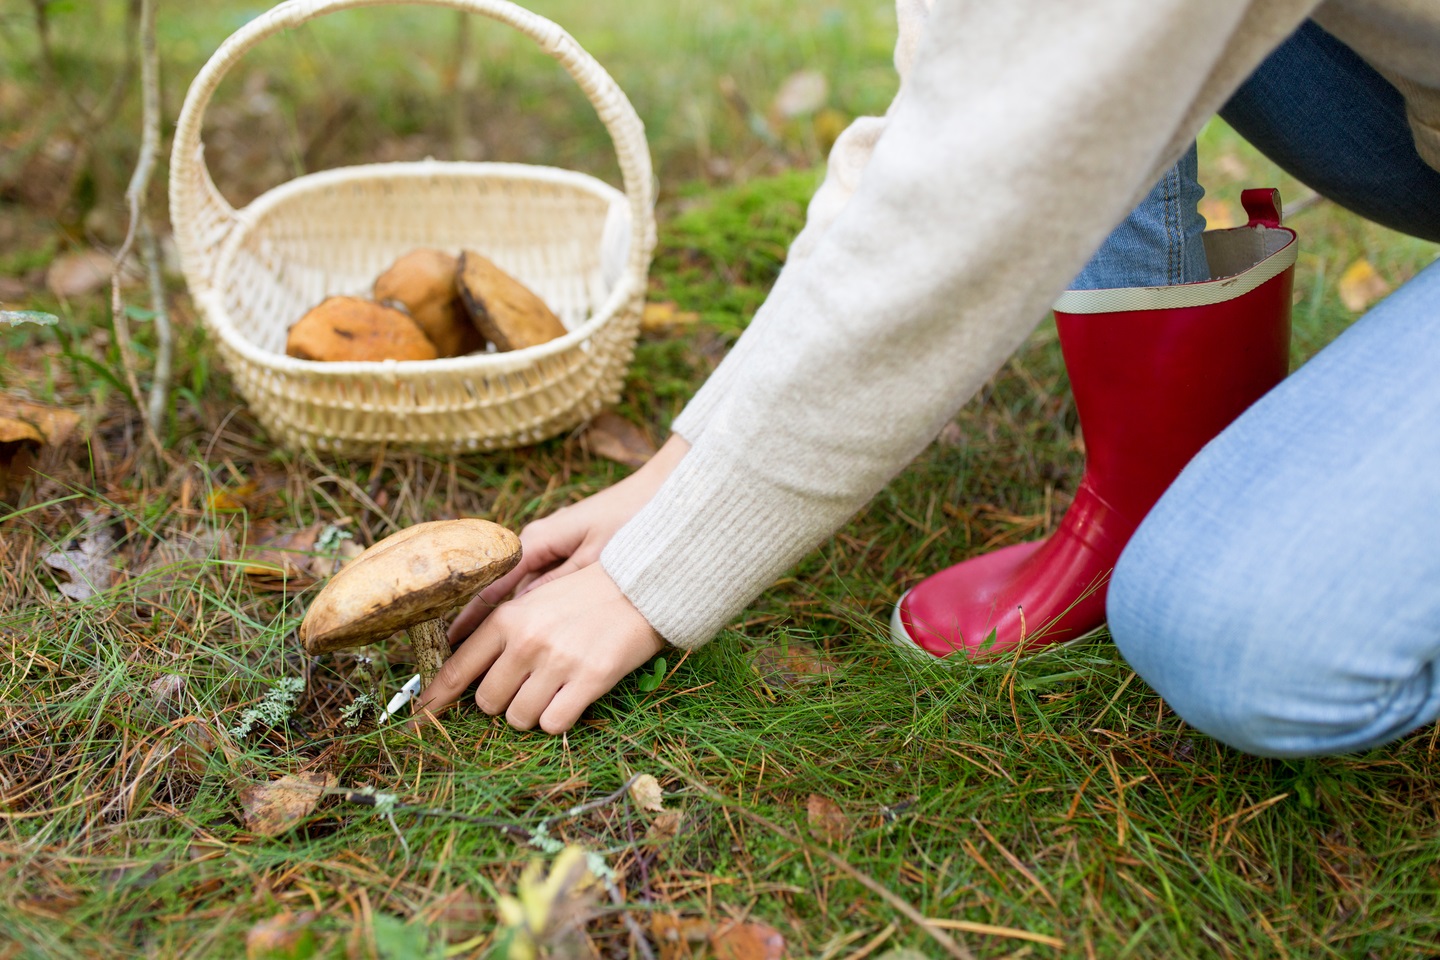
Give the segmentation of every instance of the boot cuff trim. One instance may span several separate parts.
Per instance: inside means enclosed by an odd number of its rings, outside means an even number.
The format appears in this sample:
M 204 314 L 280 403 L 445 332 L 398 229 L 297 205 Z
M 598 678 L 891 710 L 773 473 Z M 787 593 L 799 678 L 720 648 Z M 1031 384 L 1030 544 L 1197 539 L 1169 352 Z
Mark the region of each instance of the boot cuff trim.
M 1295 233 L 1287 228 L 1254 225 L 1207 232 L 1202 236 L 1213 279 L 1203 282 L 1166 286 L 1065 291 L 1053 306 L 1056 312 L 1071 314 L 1096 314 L 1205 306 L 1233 300 L 1257 288 L 1295 263 L 1297 248 Z

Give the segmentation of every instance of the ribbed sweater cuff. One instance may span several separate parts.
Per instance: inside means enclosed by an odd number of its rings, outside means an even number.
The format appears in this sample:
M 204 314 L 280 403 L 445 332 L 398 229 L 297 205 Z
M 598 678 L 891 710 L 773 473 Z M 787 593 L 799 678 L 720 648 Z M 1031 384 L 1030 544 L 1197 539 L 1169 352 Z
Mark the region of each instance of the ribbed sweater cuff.
M 653 500 L 614 536 L 601 555 L 601 565 L 657 632 L 670 643 L 685 650 L 698 648 L 710 640 L 757 596 L 850 516 L 860 506 L 799 497 L 757 480 L 752 469 L 728 461 L 722 452 L 702 444 L 691 450 Z

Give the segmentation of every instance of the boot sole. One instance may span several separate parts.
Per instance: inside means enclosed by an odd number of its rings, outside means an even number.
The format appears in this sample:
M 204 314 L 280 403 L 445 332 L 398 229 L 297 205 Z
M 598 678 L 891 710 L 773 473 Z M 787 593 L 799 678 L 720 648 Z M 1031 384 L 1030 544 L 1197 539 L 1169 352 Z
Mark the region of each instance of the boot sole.
M 953 669 L 969 669 L 982 670 L 1000 666 L 1008 666 L 1012 661 L 1011 657 L 1003 655 L 978 661 L 962 655 L 956 656 L 939 657 L 919 646 L 911 637 L 901 621 L 900 612 L 903 601 L 910 591 L 906 590 L 891 610 L 889 640 L 912 659 L 934 663 Z M 1023 655 L 1027 659 L 1045 656 L 1058 650 L 1091 641 L 1106 629 L 1104 624 L 1088 632 L 1065 642 L 1049 644 Z

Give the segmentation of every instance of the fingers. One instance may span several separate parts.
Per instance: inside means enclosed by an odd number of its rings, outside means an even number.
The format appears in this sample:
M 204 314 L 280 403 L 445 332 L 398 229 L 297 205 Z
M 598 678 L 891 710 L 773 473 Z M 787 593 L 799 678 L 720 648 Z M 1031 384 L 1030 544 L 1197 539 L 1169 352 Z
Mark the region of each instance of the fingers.
M 481 630 L 472 635 L 441 667 L 432 683 L 416 697 L 415 706 L 417 712 L 422 707 L 436 713 L 457 700 L 475 678 L 488 671 L 504 651 L 504 639 L 501 632 Z
M 522 584 L 516 591 L 516 599 L 543 585 L 571 573 L 581 568 L 582 564 L 576 557 L 572 556 L 556 567 Z
M 525 679 L 523 684 L 515 694 L 505 711 L 506 721 L 515 729 L 528 730 L 533 728 L 549 705 L 561 683 L 557 678 L 543 674 L 532 674 Z
M 553 735 L 564 733 L 574 726 L 586 708 L 606 693 L 608 688 L 593 684 L 577 683 L 568 683 L 559 689 L 551 699 L 539 717 L 539 725 L 544 732 Z
M 509 708 L 522 686 L 531 675 L 530 664 L 523 662 L 524 658 L 519 651 L 512 651 L 509 656 L 501 656 L 490 666 L 476 691 L 475 702 L 482 711 L 492 716 L 501 714 Z

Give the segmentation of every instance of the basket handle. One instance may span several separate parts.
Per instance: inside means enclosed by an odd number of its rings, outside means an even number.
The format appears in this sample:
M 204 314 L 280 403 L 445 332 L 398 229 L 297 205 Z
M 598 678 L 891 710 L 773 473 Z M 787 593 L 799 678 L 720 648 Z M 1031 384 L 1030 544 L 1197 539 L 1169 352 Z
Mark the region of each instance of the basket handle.
M 201 137 L 204 114 L 217 88 L 234 64 L 266 38 L 328 13 L 357 8 L 401 4 L 448 8 L 484 16 L 508 25 L 532 40 L 567 71 L 584 93 L 606 127 L 616 152 L 631 216 L 627 269 L 633 276 L 644 277 L 655 241 L 652 167 L 642 121 L 614 80 L 562 27 L 507 0 L 286 0 L 245 24 L 219 47 L 191 84 L 178 120 L 171 157 L 170 206 L 174 236 L 188 284 L 196 295 L 208 289 L 223 242 L 241 217 L 215 186 L 204 161 Z

